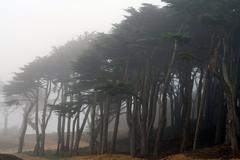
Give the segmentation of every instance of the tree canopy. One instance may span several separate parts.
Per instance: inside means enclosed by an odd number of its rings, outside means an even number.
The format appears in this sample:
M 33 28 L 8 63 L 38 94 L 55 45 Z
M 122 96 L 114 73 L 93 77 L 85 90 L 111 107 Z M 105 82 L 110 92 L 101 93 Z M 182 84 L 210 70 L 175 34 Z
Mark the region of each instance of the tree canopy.
M 90 147 L 91 153 L 104 153 L 117 151 L 118 129 L 121 117 L 126 120 L 128 133 L 128 152 L 132 155 L 158 155 L 164 151 L 160 144 L 167 139 L 177 139 L 178 146 L 171 146 L 173 151 L 177 148 L 182 152 L 190 148 L 195 150 L 197 146 L 208 146 L 218 144 L 229 144 L 235 156 L 238 152 L 239 123 L 240 77 L 240 42 L 239 38 L 240 22 L 240 1 L 236 0 L 164 0 L 166 6 L 160 8 L 151 4 L 144 4 L 138 9 L 130 8 L 126 9 L 127 15 L 123 21 L 118 24 L 114 24 L 111 33 L 90 33 L 82 35 L 78 39 L 70 41 L 64 45 L 53 49 L 51 54 L 39 58 L 23 67 L 21 72 L 17 73 L 11 82 L 5 86 L 4 92 L 7 96 L 16 95 L 21 95 L 32 102 L 36 113 L 36 148 L 36 154 L 44 154 L 45 130 L 49 119 L 54 111 L 58 114 L 58 144 L 57 153 L 62 155 L 69 154 L 79 154 L 79 144 L 88 117 L 90 121 L 88 128 L 90 135 Z M 79 117 L 83 112 L 85 116 L 81 123 Z M 110 122 L 114 124 L 111 134 Z M 38 112 L 40 104 L 44 110 Z M 38 115 L 42 117 L 39 124 Z M 41 133 L 37 130 L 38 126 L 41 128 Z M 43 98 L 39 98 L 41 94 Z

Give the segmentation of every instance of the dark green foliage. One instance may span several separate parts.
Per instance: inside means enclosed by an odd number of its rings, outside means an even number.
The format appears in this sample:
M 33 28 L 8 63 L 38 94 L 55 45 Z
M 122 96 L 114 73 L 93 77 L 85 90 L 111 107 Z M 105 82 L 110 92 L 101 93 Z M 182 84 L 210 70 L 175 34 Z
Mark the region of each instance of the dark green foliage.
M 166 32 L 168 33 L 164 33 L 163 37 L 165 38 L 177 40 L 181 42 L 186 42 L 190 41 L 191 37 L 188 35 L 180 33 L 174 33 Z
M 162 8 L 149 4 L 144 4 L 138 9 L 130 8 L 126 9 L 127 15 L 122 22 L 113 26 L 111 33 L 96 33 L 86 34 L 59 47 L 53 49 L 52 53 L 45 57 L 39 58 L 22 68 L 20 73 L 16 73 L 14 79 L 6 85 L 4 91 L 7 96 L 19 96 L 7 102 L 9 105 L 18 104 L 21 96 L 29 100 L 42 102 L 44 98 L 38 99 L 43 91 L 52 96 L 60 95 L 56 99 L 56 103 L 52 103 L 49 99 L 45 99 L 44 104 L 47 104 L 50 117 L 53 110 L 59 117 L 58 129 L 59 137 L 58 154 L 77 154 L 80 139 L 88 118 L 91 116 L 90 127 L 91 133 L 91 147 L 92 153 L 108 153 L 108 140 L 109 123 L 114 120 L 113 148 L 115 148 L 120 115 L 124 112 L 129 129 L 130 153 L 134 155 L 140 155 L 158 154 L 162 149 L 160 143 L 165 140 L 171 129 L 172 139 L 182 139 L 181 146 L 181 152 L 189 148 L 192 141 L 189 137 L 195 136 L 195 146 L 199 136 L 205 141 L 209 141 L 201 135 L 205 132 L 212 131 L 216 132 L 214 136 L 210 135 L 210 139 L 217 137 L 228 137 L 224 135 L 230 133 L 233 152 L 237 151 L 237 138 L 239 134 L 236 130 L 238 123 L 238 112 L 240 95 L 236 92 L 240 82 L 239 76 L 240 48 L 239 34 L 240 26 L 240 0 L 163 0 L 168 4 Z M 69 148 L 69 144 L 70 132 L 75 129 L 76 140 L 73 135 L 72 143 L 76 141 L 75 148 Z M 65 121 L 67 117 L 68 122 L 67 141 L 64 137 Z M 84 121 L 79 124 L 79 115 L 85 113 Z M 228 113 L 221 112 L 221 107 L 228 108 Z M 72 130 L 70 128 L 72 120 L 75 123 Z M 227 123 L 221 119 L 229 119 L 231 123 Z M 152 137 L 157 137 L 157 142 L 153 142 Z M 230 128 L 225 133 L 226 125 Z M 211 146 L 214 142 L 206 142 Z M 36 95 L 39 88 L 40 94 Z M 218 141 L 223 144 L 223 139 Z

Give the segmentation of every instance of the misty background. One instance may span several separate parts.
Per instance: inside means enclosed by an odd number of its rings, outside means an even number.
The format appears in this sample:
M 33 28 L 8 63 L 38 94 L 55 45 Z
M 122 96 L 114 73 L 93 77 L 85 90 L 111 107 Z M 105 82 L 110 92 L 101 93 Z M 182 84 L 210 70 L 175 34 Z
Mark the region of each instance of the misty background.
M 64 44 L 69 40 L 74 39 L 85 32 L 107 32 L 111 31 L 112 24 L 120 22 L 127 13 L 123 10 L 129 7 L 139 8 L 142 3 L 149 3 L 161 6 L 164 4 L 159 0 L 123 0 L 119 1 L 107 0 L 90 0 L 86 1 L 82 0 L 43 0 L 39 1 L 33 0 L 7 0 L 9 1 L 0 0 L 0 46 L 0 81 L 6 83 L 10 80 L 14 73 L 19 71 L 22 66 L 32 61 L 38 56 L 40 57 L 49 54 L 54 46 L 57 47 Z M 19 128 L 21 127 L 22 117 L 22 109 L 15 109 L 13 113 L 10 116 L 9 126 L 10 128 L 15 126 Z M 56 131 L 55 117 L 53 117 L 48 125 L 47 132 L 52 132 Z M 1 114 L 0 119 L 0 125 L 3 126 L 3 117 Z M 4 105 L 2 96 L 0 96 L 1 105 Z M 33 133 L 31 129 L 26 132 Z

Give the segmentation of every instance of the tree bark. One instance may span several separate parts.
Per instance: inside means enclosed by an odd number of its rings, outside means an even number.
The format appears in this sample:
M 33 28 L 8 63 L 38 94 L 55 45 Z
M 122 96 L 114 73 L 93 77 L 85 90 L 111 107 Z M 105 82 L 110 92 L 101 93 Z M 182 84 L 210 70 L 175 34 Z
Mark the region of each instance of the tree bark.
M 202 74 L 200 80 L 199 86 L 198 97 L 198 110 L 197 114 L 198 113 L 196 126 L 195 131 L 193 146 L 193 151 L 196 150 L 198 137 L 199 136 L 199 132 L 201 119 L 202 114 L 205 103 L 206 96 L 207 84 L 208 72 L 206 75 L 204 82 L 202 82 L 203 74 L 204 73 L 200 73 Z M 202 87 L 203 88 L 203 92 L 202 89 Z M 202 86 L 203 83 L 203 87 Z
M 36 104 L 35 117 L 35 121 L 36 131 L 35 129 L 36 133 L 36 143 L 34 149 L 34 154 L 38 156 L 39 155 L 40 145 L 40 140 L 39 127 L 39 123 L 38 125 L 39 119 L 39 87 L 37 87 L 36 96 Z
M 70 134 L 71 130 L 70 132 L 71 128 L 71 116 L 69 113 L 68 115 L 67 119 L 68 117 L 67 128 L 66 142 L 66 147 L 65 148 L 66 152 L 69 152 L 70 142 L 70 136 L 71 132 Z
M 29 116 L 28 118 L 30 111 L 31 113 L 32 108 L 33 110 L 34 104 L 32 103 L 29 104 L 31 105 L 27 108 L 26 109 L 23 115 L 23 120 L 22 124 L 21 133 L 19 139 L 18 153 L 22 153 L 23 149 L 24 143 L 25 134 L 27 129 L 27 123 Z
M 70 154 L 72 157 L 74 149 L 73 147 L 74 147 L 75 133 L 76 123 L 78 120 L 80 113 L 80 111 L 78 111 L 73 121 L 72 130 L 71 140 L 70 149 Z
M 176 40 L 175 40 L 172 54 L 170 58 L 169 65 L 168 65 L 165 77 L 164 84 L 162 99 L 160 103 L 162 108 L 162 112 L 160 114 L 160 110 L 161 110 L 159 107 L 159 122 L 157 131 L 157 135 L 154 147 L 154 155 L 158 155 L 158 148 L 162 132 L 164 127 L 165 127 L 166 120 L 166 116 L 167 98 L 167 93 L 170 80 L 171 73 L 175 59 L 176 54 L 178 45 L 178 41 Z
M 78 133 L 76 140 L 74 148 L 75 152 L 78 153 L 79 146 L 82 134 L 83 134 L 84 128 L 88 118 L 91 107 L 88 107 L 88 108 L 85 115 L 84 119 L 81 126 L 80 130 L 78 130 L 77 135 Z
M 104 109 L 104 115 L 103 130 L 103 137 L 102 150 L 101 152 L 102 154 L 107 152 L 108 150 L 108 130 L 109 116 L 109 112 L 111 100 L 111 98 L 108 94 L 107 96 L 106 99 L 106 106 L 105 104 L 103 111 Z
M 95 90 L 93 97 L 93 106 L 91 108 L 91 135 L 90 146 L 91 154 L 94 154 L 95 152 L 95 133 L 96 135 L 95 130 L 95 122 L 96 106 L 96 99 L 97 97 L 96 92 Z
M 180 149 L 180 153 L 181 152 L 185 151 L 187 143 L 187 139 L 189 132 L 189 125 L 191 113 L 192 105 L 192 90 L 193 88 L 194 76 L 191 80 L 191 76 L 192 70 L 189 70 L 186 76 L 185 83 L 186 88 L 185 89 L 184 101 L 183 116 L 183 131 L 182 136 L 183 136 L 181 145 Z M 190 68 L 192 67 L 187 66 Z
M 61 117 L 61 113 L 59 113 L 58 116 L 58 123 L 57 127 L 58 137 L 58 141 L 56 154 L 59 155 L 60 153 L 61 139 L 62 134 L 61 131 L 61 120 L 62 122 Z
M 49 80 L 47 80 L 47 83 L 45 91 L 44 103 L 42 115 L 42 119 L 41 130 L 42 131 L 41 135 L 41 139 L 40 152 L 42 156 L 45 154 L 45 140 L 46 124 L 46 117 L 47 113 L 48 99 L 51 92 L 51 81 Z
M 235 91 L 234 84 L 231 83 L 228 72 L 226 62 L 226 57 L 228 49 L 227 43 L 225 38 L 223 38 L 223 48 L 222 65 L 222 74 L 225 85 L 225 92 L 227 96 L 228 100 L 228 106 L 227 123 L 227 127 L 229 127 L 229 133 L 231 145 L 232 151 L 235 156 L 238 152 L 237 132 L 237 119 L 235 99 Z
M 113 134 L 113 138 L 112 143 L 111 152 L 114 153 L 116 149 L 116 145 L 118 130 L 119 122 L 121 110 L 121 98 L 120 98 L 118 103 L 117 106 L 116 115 L 114 129 Z

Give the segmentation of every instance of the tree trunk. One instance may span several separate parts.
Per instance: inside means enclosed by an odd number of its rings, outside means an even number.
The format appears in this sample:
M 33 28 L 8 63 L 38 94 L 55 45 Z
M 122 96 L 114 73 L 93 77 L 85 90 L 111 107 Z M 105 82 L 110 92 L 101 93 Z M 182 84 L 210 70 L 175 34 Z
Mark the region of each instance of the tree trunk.
M 133 109 L 130 121 L 130 152 L 131 156 L 135 156 L 136 154 L 136 136 L 137 120 L 137 115 L 138 117 L 137 108 L 137 103 L 136 105 L 137 101 L 136 98 L 134 98 Z M 130 103 L 129 109 L 131 109 L 132 103 L 128 102 Z M 130 115 L 130 110 L 129 113 Z
M 66 141 L 66 147 L 65 148 L 66 152 L 69 152 L 70 142 L 70 136 L 71 132 L 70 134 L 71 130 L 70 132 L 71 128 L 71 116 L 72 115 L 68 114 L 67 130 Z
M 98 153 L 101 153 L 102 149 L 103 139 L 103 125 L 104 121 L 103 110 L 104 105 L 103 107 L 103 103 L 101 103 L 100 106 L 100 125 L 99 123 L 100 127 L 100 134 L 99 138 L 100 136 L 99 144 L 99 148 Z
M 186 84 L 185 93 L 186 93 L 184 97 L 183 96 L 184 100 L 183 117 L 183 131 L 182 136 L 183 136 L 181 145 L 180 149 L 180 153 L 181 152 L 185 151 L 187 143 L 187 139 L 189 132 L 189 125 L 191 113 L 192 105 L 192 90 L 193 88 L 194 76 L 191 80 L 191 75 L 192 71 L 190 70 L 189 70 L 186 76 L 185 82 Z M 190 67 L 188 66 L 188 68 L 192 68 Z
M 121 99 L 120 97 L 118 104 L 117 103 L 117 108 L 115 122 L 113 134 L 113 138 L 112 143 L 111 152 L 114 153 L 116 148 L 116 144 L 118 131 L 119 122 L 121 110 Z
M 102 150 L 101 152 L 102 154 L 107 152 L 108 150 L 108 130 L 109 116 L 109 112 L 111 100 L 111 98 L 108 94 L 106 100 L 106 105 L 104 107 L 104 115 L 103 130 L 103 137 Z
M 199 87 L 198 96 L 198 113 L 196 126 L 195 131 L 193 146 L 193 151 L 196 150 L 198 137 L 199 136 L 199 132 L 201 119 L 202 114 L 205 103 L 206 96 L 207 84 L 208 72 L 206 75 L 204 82 L 202 82 L 203 74 L 203 72 L 200 79 Z M 203 83 L 203 87 L 202 86 Z M 202 89 L 203 88 L 203 92 Z
M 60 153 L 61 139 L 62 134 L 61 133 L 61 121 L 62 121 L 61 117 L 61 113 L 59 113 L 58 116 L 58 123 L 57 127 L 58 137 L 58 141 L 56 154 L 59 155 Z
M 7 107 L 5 107 L 4 110 L 4 127 L 3 134 L 6 136 L 8 132 L 8 123 L 9 111 Z
M 25 134 L 27 129 L 27 125 L 29 113 L 30 113 L 34 106 L 35 105 L 31 103 L 30 105 L 25 111 L 23 115 L 23 120 L 22 124 L 21 133 L 19 139 L 18 153 L 22 153 L 23 149 L 24 143 Z
M 95 119 L 96 105 L 96 95 L 97 97 L 96 92 L 95 90 L 93 97 L 94 95 L 94 103 L 91 110 L 91 135 L 90 146 L 91 154 L 94 154 L 95 152 Z
M 38 115 L 39 111 L 39 88 L 37 88 L 36 103 L 35 118 L 36 131 L 35 129 L 36 133 L 36 143 L 34 149 L 35 156 L 36 155 L 38 156 L 39 155 L 40 145 L 40 140 L 39 127 L 39 123 L 38 125 L 39 119 L 39 113 Z
M 50 82 L 48 79 L 47 84 L 45 91 L 44 103 L 42 115 L 42 119 L 41 130 L 42 131 L 41 136 L 41 141 L 40 150 L 42 157 L 45 153 L 45 140 L 46 124 L 46 120 L 48 100 L 49 96 L 51 92 L 51 80 Z
M 70 149 L 70 154 L 72 157 L 74 149 L 73 147 L 74 147 L 75 133 L 76 123 L 78 120 L 80 113 L 80 111 L 78 111 L 76 116 L 75 117 L 73 121 L 72 130 L 71 140 Z
M 61 155 L 64 155 L 65 151 L 65 122 L 66 118 L 64 113 L 63 112 L 62 119 L 61 125 L 62 123 L 61 130 L 61 142 L 60 151 Z
M 172 54 L 170 58 L 170 61 L 168 66 L 167 69 L 164 82 L 163 94 L 161 103 L 162 111 L 160 114 L 160 110 L 161 110 L 159 107 L 159 122 L 157 131 L 157 135 L 154 147 L 154 155 L 158 155 L 158 148 L 162 132 L 164 127 L 165 127 L 166 119 L 166 113 L 167 97 L 166 99 L 169 84 L 170 80 L 171 73 L 175 59 L 176 54 L 178 45 L 178 41 L 176 39 L 174 42 L 174 46 Z
M 231 145 L 232 151 L 235 156 L 238 152 L 237 127 L 237 118 L 236 110 L 235 97 L 235 92 L 234 83 L 231 83 L 226 63 L 226 59 L 228 48 L 227 44 L 226 39 L 223 38 L 223 48 L 222 65 L 222 74 L 225 85 L 225 92 L 227 96 L 228 100 L 228 108 L 227 121 L 227 125 L 229 128 L 229 133 Z
M 226 122 L 223 120 L 226 118 L 223 118 L 224 110 L 223 112 L 224 106 L 224 91 L 222 87 L 220 87 L 219 91 L 220 93 L 218 95 L 218 104 L 217 119 L 216 129 L 215 134 L 215 138 L 214 142 L 215 144 L 219 144 L 221 140 L 221 126 L 222 122 Z
M 82 134 L 83 134 L 84 128 L 88 118 L 91 107 L 88 107 L 88 108 L 83 121 L 80 129 L 78 132 L 78 133 L 75 144 L 74 148 L 76 153 L 78 153 L 79 146 Z

